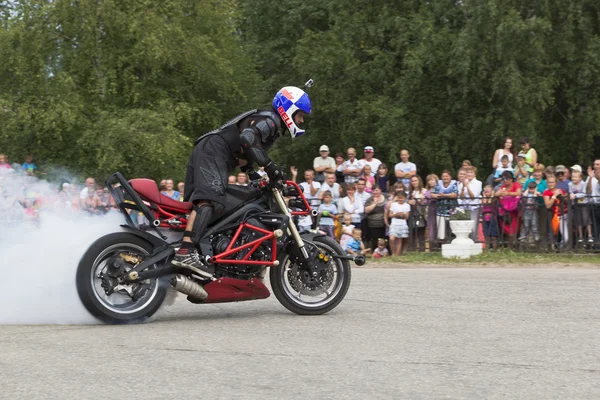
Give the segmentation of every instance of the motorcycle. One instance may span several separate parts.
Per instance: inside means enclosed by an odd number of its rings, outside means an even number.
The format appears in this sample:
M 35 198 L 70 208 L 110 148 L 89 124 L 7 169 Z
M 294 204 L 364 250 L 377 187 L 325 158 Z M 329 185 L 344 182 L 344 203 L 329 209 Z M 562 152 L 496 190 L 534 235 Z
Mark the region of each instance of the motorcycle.
M 363 266 L 366 258 L 348 256 L 336 241 L 325 235 L 312 232 L 299 234 L 293 219 L 297 216 L 316 215 L 316 210 L 312 210 L 299 185 L 292 181 L 276 182 L 257 180 L 246 186 L 227 185 L 224 207 L 214 217 L 200 242 L 202 260 L 214 273 L 190 266 L 181 267 L 170 264 L 180 245 L 193 204 L 174 200 L 161 194 L 154 180 L 138 178 L 127 181 L 118 171 L 106 181 L 106 185 L 126 220 L 121 232 L 111 233 L 96 240 L 85 253 L 78 266 L 76 280 L 79 297 L 89 312 L 103 322 L 117 324 L 142 322 L 154 314 L 164 302 L 169 287 L 186 295 L 191 303 L 206 304 L 264 299 L 270 297 L 270 292 L 263 282 L 266 267 L 270 267 L 269 277 L 272 290 L 279 302 L 290 311 L 302 315 L 317 315 L 329 312 L 341 302 L 347 293 L 351 279 L 350 261 Z M 135 221 L 140 214 L 149 222 L 140 224 Z

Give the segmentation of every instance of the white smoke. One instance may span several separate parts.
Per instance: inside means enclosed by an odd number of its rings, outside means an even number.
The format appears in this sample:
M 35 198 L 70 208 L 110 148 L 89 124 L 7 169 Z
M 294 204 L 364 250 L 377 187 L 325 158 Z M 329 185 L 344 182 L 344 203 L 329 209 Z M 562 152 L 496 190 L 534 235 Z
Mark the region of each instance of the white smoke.
M 98 322 L 83 306 L 78 296 L 75 281 L 76 270 L 80 259 L 89 246 L 98 238 L 108 233 L 120 230 L 119 226 L 124 220 L 119 213 L 109 213 L 103 216 L 91 216 L 72 211 L 57 194 L 59 186 L 27 176 L 5 172 L 0 174 L 0 324 L 90 324 Z M 24 198 L 43 198 L 38 213 L 33 206 L 26 211 L 23 206 Z

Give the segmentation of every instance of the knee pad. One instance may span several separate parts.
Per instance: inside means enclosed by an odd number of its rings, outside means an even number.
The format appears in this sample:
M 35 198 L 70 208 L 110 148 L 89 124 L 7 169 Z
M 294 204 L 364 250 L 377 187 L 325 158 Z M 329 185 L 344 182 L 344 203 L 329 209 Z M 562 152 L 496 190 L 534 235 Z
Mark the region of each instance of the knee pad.
M 199 206 L 194 205 L 194 209 L 196 212 L 196 216 L 194 221 L 193 228 L 191 235 L 192 241 L 198 246 L 201 239 L 208 226 L 213 215 L 213 206 L 210 204 L 204 204 Z

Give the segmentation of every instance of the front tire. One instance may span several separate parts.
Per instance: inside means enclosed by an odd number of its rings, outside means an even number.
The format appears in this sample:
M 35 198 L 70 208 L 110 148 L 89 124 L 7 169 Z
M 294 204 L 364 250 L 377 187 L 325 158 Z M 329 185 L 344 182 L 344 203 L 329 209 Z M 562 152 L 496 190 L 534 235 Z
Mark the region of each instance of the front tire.
M 124 294 L 115 292 L 107 296 L 101 285 L 102 280 L 97 276 L 104 270 L 109 259 L 118 255 L 123 252 L 145 256 L 152 254 L 153 250 L 152 244 L 133 234 L 125 232 L 120 232 L 103 236 L 91 245 L 82 258 L 77 269 L 76 282 L 79 296 L 86 309 L 95 317 L 106 323 L 114 324 L 135 323 L 143 322 L 155 313 L 161 306 L 167 293 L 168 285 L 161 285 L 158 279 L 143 281 L 144 293 L 136 301 Z M 124 285 L 123 290 L 132 289 L 132 285 Z
M 330 255 L 345 255 L 340 245 L 332 239 L 326 236 L 317 236 L 311 241 L 305 240 L 305 243 L 316 246 L 329 260 L 329 266 L 324 270 L 326 274 L 321 277 L 324 282 L 323 287 L 314 287 L 306 286 L 301 277 L 303 271 L 294 264 L 288 254 L 282 254 L 279 266 L 270 268 L 270 282 L 274 295 L 285 308 L 299 315 L 319 315 L 327 313 L 339 305 L 345 296 L 349 288 L 351 279 L 351 270 L 349 260 L 335 259 Z

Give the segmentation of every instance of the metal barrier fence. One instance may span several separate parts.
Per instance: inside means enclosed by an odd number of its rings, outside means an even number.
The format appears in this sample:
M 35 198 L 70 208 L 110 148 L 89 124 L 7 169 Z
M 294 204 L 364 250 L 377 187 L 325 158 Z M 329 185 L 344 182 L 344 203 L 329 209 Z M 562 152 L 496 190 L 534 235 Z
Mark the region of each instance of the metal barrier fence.
M 451 215 L 447 216 L 440 215 L 438 202 L 434 198 L 412 206 L 409 221 L 409 251 L 439 251 L 442 244 L 451 242 L 453 236 L 449 222 L 458 210 L 467 210 L 475 224 L 470 236 L 475 242 L 483 244 L 486 249 L 508 248 L 518 251 L 541 252 L 554 251 L 567 252 L 600 252 L 600 197 L 589 197 L 572 200 L 568 196 L 562 196 L 548 209 L 541 198 L 533 198 L 521 197 L 519 201 L 509 205 L 497 198 L 488 199 L 480 198 L 469 200 L 469 204 L 455 204 L 449 207 L 447 201 L 442 207 Z M 425 225 L 416 223 L 418 218 L 425 221 Z

